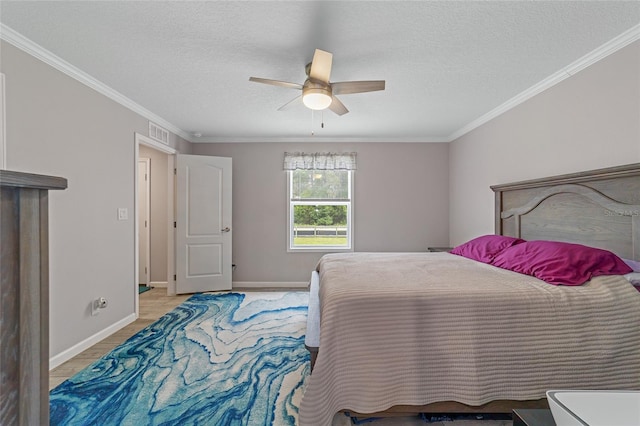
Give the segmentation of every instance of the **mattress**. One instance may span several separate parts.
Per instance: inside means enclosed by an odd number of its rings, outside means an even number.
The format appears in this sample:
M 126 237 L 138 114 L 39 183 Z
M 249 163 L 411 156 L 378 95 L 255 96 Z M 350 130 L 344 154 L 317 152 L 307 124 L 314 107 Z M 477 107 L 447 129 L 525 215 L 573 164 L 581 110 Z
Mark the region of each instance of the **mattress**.
M 456 401 L 475 407 L 499 399 L 527 400 L 544 398 L 547 389 L 640 389 L 640 294 L 621 276 L 597 277 L 579 287 L 554 286 L 533 278 L 447 253 L 351 253 L 325 255 L 318 264 L 319 352 L 315 367 L 307 383 L 300 409 L 300 425 L 328 425 L 336 411 L 347 410 L 363 413 L 376 413 L 397 405 L 418 406 L 441 401 Z

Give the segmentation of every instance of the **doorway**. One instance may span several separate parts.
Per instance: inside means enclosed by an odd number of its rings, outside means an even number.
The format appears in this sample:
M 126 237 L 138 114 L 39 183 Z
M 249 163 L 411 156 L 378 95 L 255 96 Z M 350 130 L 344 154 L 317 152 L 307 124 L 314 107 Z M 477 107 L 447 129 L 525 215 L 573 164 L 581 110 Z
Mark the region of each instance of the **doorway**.
M 134 231 L 135 275 L 133 292 L 135 316 L 139 317 L 139 280 L 142 275 L 142 268 L 147 267 L 148 286 L 166 288 L 168 295 L 175 295 L 175 286 L 174 233 L 173 229 L 174 221 L 174 167 L 176 150 L 141 134 L 135 133 L 135 181 L 134 196 L 135 220 Z M 141 240 L 144 236 L 145 226 L 140 203 L 144 203 L 144 194 L 145 182 L 143 181 L 140 163 L 145 158 L 149 158 L 148 175 L 148 216 L 147 229 L 150 243 L 147 253 L 141 247 Z
M 150 184 L 151 172 L 150 168 L 151 162 L 151 158 L 140 152 L 141 155 L 138 161 L 138 205 L 138 231 L 139 243 L 138 247 L 139 271 L 138 275 L 139 293 L 146 289 L 150 288 L 150 277 L 151 273 L 150 268 L 150 226 L 151 222 L 150 217 Z M 145 147 L 139 147 L 141 151 Z

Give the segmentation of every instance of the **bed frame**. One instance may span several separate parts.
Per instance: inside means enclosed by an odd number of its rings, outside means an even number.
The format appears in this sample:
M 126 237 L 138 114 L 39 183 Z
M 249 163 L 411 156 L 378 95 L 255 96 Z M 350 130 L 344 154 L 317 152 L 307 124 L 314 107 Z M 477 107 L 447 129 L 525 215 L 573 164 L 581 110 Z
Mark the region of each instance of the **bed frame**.
M 520 237 L 527 240 L 542 239 L 579 243 L 609 250 L 626 259 L 640 260 L 640 163 L 628 165 L 496 186 L 490 187 L 495 193 L 495 230 L 496 234 Z
M 495 233 L 530 240 L 552 240 L 578 243 L 609 250 L 624 258 L 640 261 L 640 163 L 506 184 L 491 186 L 495 194 Z M 412 415 L 420 413 L 510 413 L 515 408 L 549 408 L 544 398 L 539 400 L 525 401 L 499 400 L 480 406 L 470 406 L 452 401 L 444 401 L 421 406 L 395 406 L 383 412 L 365 414 L 350 412 L 352 417 L 387 417 Z M 318 353 L 319 347 L 308 345 L 312 360 L 312 368 Z

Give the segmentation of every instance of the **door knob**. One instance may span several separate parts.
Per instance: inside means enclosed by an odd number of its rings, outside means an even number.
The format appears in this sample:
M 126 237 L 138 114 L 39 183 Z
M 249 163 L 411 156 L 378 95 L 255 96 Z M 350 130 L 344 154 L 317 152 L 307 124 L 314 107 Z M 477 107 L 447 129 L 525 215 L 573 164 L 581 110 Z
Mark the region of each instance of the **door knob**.
M 225 227 L 225 228 L 220 231 L 222 232 L 226 232 L 224 233 L 229 232 L 230 232 L 230 228 L 229 227 Z

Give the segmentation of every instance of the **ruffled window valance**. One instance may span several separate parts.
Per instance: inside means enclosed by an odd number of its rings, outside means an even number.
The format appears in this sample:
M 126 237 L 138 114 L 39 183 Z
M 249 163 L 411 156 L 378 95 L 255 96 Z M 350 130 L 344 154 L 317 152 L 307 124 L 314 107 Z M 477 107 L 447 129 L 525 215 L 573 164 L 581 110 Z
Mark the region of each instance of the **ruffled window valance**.
M 356 170 L 356 152 L 344 153 L 307 153 L 297 152 L 291 153 L 285 152 L 284 161 L 284 170 L 294 170 L 298 169 L 309 170 Z

